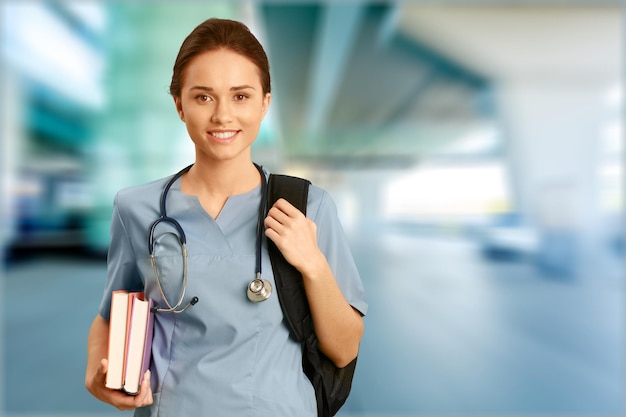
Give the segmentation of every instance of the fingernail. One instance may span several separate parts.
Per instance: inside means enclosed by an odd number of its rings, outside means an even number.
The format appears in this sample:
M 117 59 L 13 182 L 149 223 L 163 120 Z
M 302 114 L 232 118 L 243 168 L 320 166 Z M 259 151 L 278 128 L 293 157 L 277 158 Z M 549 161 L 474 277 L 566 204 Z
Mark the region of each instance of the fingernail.
M 145 380 L 148 380 L 149 382 L 151 375 L 151 374 L 150 370 L 147 370 L 145 374 Z

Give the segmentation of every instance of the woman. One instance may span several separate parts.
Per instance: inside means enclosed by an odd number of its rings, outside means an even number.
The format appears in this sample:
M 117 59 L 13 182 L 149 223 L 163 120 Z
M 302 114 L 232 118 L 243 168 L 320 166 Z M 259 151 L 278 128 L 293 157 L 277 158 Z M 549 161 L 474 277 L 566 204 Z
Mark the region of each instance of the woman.
M 152 222 L 160 216 L 159 197 L 170 177 L 120 191 L 115 199 L 106 285 L 98 316 L 94 318 L 88 340 L 87 389 L 97 398 L 122 410 L 137 409 L 136 416 L 316 416 L 315 394 L 301 367 L 301 346 L 290 337 L 275 293 L 263 302 L 251 302 L 246 296 L 247 285 L 255 276 L 257 229 L 264 177 L 269 174 L 251 161 L 251 148 L 271 101 L 269 65 L 263 48 L 245 25 L 231 20 L 209 19 L 198 26 L 183 42 L 175 63 L 170 89 L 179 117 L 185 124 L 195 147 L 195 163 L 174 181 L 166 197 L 167 215 L 177 220 L 186 234 L 188 276 L 185 306 L 194 295 L 200 301 L 182 313 L 156 313 L 151 367 L 144 377 L 139 395 L 131 396 L 106 388 L 108 325 L 111 292 L 120 289 L 139 291 L 162 305 L 162 299 L 149 258 L 147 236 Z M 320 348 L 340 368 L 357 356 L 363 329 L 362 316 L 367 310 L 363 287 L 341 229 L 333 202 L 325 191 L 311 185 L 307 208 L 308 218 L 282 198 L 261 218 L 264 237 L 273 241 L 285 257 L 302 274 Z M 183 258 L 171 224 L 160 224 L 155 231 L 154 252 L 160 283 L 169 300 L 177 300 L 182 284 Z M 264 239 L 261 254 L 262 276 L 273 284 L 271 267 Z

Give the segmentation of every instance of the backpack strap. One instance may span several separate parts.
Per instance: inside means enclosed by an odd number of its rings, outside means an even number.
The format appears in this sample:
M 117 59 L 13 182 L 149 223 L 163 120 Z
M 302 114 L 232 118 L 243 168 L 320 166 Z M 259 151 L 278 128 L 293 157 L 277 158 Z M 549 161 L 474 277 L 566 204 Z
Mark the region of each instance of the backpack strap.
M 284 315 L 295 338 L 303 343 L 313 330 L 310 311 L 301 275 L 297 269 L 287 262 L 281 252 L 272 241 L 268 239 L 268 250 L 271 262 L 279 300 Z M 279 198 L 284 198 L 306 215 L 306 211 L 310 181 L 301 178 L 284 175 L 270 174 L 268 185 L 268 211 Z
M 318 349 L 318 341 L 314 330 L 312 318 L 301 274 L 290 264 L 286 260 L 280 251 L 272 241 L 268 239 L 268 251 L 273 270 L 277 294 L 286 321 L 294 338 L 301 343 L 303 356 L 302 361 L 303 370 L 311 382 L 316 394 L 318 417 L 329 417 L 334 416 L 346 400 L 349 394 L 356 365 L 356 358 L 344 368 L 338 368 Z M 284 198 L 305 214 L 308 200 L 309 180 L 288 176 L 271 174 L 268 183 L 268 211 L 279 198 Z
M 268 182 L 268 209 L 280 198 L 284 198 L 306 215 L 308 196 L 310 181 L 302 178 L 285 175 L 274 174 L 270 174 Z

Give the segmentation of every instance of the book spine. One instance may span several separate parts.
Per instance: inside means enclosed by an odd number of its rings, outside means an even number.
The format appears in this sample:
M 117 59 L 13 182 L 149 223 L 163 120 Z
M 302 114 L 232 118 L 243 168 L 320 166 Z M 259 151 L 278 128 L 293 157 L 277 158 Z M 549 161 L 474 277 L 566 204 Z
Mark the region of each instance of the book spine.
M 146 336 L 144 348 L 142 369 L 140 378 L 142 378 L 145 373 L 150 367 L 153 336 L 154 326 L 154 313 L 152 312 L 153 302 L 150 298 L 148 301 L 148 309 L 149 307 L 147 326 L 146 332 Z

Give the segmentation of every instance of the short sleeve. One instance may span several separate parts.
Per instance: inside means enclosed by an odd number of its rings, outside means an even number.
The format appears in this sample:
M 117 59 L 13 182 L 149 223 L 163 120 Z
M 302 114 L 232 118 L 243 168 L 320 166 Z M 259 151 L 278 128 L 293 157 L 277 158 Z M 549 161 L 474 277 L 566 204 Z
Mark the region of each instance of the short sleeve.
M 135 254 L 126 228 L 124 224 L 118 193 L 115 198 L 113 212 L 110 229 L 110 241 L 107 258 L 107 277 L 103 295 L 99 309 L 99 314 L 105 319 L 109 321 L 111 297 L 112 292 L 116 290 L 143 291 L 143 285 L 137 267 Z
M 368 306 L 365 295 L 365 290 L 358 269 L 354 260 L 344 231 L 338 216 L 336 206 L 328 192 L 312 185 L 309 191 L 309 202 L 307 208 L 307 215 L 316 223 L 318 236 L 318 245 L 324 254 L 334 274 L 336 281 L 348 303 L 363 315 L 367 313 Z

